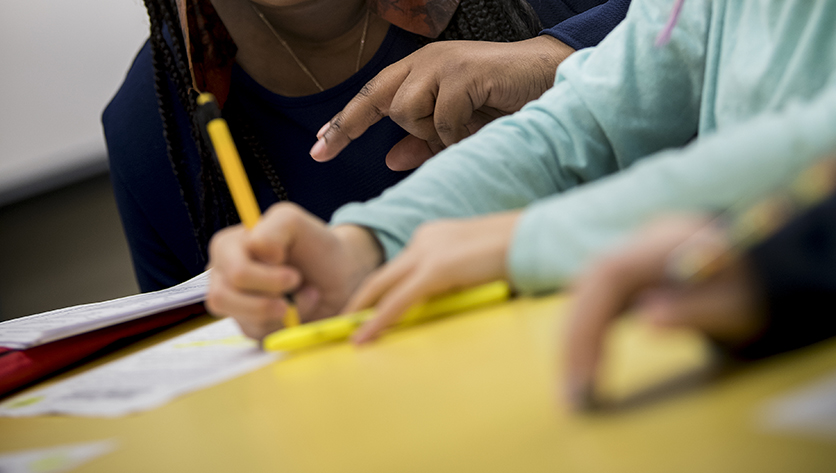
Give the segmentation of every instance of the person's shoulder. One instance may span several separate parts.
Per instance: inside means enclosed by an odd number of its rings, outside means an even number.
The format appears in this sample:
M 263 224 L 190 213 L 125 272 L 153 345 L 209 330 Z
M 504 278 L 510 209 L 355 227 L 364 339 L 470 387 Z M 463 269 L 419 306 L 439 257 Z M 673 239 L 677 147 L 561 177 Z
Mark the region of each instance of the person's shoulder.
M 107 128 L 121 121 L 122 117 L 133 110 L 135 105 L 147 100 L 149 85 L 152 95 L 154 91 L 154 79 L 150 43 L 146 41 L 135 57 L 133 62 L 117 92 L 106 107 L 102 115 L 103 125 Z
M 528 2 L 537 14 L 544 28 L 550 28 L 578 14 L 586 11 L 592 8 L 608 2 L 608 0 L 528 0 Z
M 138 165 L 144 167 L 153 156 L 167 156 L 154 82 L 154 72 L 151 59 L 151 49 L 147 41 L 138 53 L 117 92 L 102 113 L 102 121 L 111 169 L 117 172 L 129 172 L 135 176 Z

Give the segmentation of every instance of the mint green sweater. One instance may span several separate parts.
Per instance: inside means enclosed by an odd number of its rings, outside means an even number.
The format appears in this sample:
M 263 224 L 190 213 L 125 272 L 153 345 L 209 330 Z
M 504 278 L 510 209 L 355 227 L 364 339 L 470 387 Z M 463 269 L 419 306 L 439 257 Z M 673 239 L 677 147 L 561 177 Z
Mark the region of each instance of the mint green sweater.
M 577 273 L 592 257 L 624 240 L 634 229 L 660 213 L 677 210 L 713 210 L 748 201 L 787 181 L 808 164 L 836 151 L 836 0 L 687 0 L 670 42 L 658 49 L 653 43 L 670 15 L 673 0 L 634 0 L 626 19 L 597 47 L 577 52 L 559 67 L 554 87 L 514 115 L 493 122 L 472 137 L 440 153 L 403 182 L 366 204 L 348 204 L 336 213 L 331 224 L 353 223 L 373 228 L 389 259 L 399 253 L 419 224 L 435 219 L 465 217 L 512 209 L 525 208 L 516 228 L 508 258 L 512 282 L 523 293 L 556 289 Z

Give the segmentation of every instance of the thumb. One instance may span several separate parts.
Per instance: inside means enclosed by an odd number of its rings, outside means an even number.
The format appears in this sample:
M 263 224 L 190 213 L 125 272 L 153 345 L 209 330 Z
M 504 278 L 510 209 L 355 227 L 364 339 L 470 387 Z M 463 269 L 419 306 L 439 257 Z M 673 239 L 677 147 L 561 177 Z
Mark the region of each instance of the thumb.
M 427 141 L 423 140 L 412 135 L 407 135 L 390 150 L 386 157 L 386 163 L 389 168 L 395 171 L 402 171 L 414 169 L 418 167 L 435 155 Z

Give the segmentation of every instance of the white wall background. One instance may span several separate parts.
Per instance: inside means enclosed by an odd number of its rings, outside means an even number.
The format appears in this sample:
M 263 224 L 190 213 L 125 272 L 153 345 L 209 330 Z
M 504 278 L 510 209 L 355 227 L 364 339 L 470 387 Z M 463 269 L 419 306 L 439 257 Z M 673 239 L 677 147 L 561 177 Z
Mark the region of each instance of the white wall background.
M 133 58 L 148 34 L 148 22 L 142 0 L 0 0 L 0 205 L 100 172 L 106 167 L 106 156 L 100 121 L 101 112 L 118 88 Z

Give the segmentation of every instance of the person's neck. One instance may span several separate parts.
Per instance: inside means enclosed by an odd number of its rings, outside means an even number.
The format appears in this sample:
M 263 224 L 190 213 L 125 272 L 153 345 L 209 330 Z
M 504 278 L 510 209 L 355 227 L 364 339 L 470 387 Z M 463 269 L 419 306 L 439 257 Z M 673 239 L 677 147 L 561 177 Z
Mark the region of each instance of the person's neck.
M 297 5 L 282 7 L 274 7 L 255 4 L 258 10 L 288 45 L 303 64 L 325 89 L 335 86 L 354 74 L 366 15 L 365 2 L 344 0 L 309 0 Z M 319 92 L 318 88 L 259 17 L 248 0 L 211 0 L 238 47 L 236 61 L 254 79 L 269 90 L 285 96 L 302 96 Z M 370 59 L 381 45 L 388 29 L 388 23 L 376 16 L 370 15 L 360 68 Z

